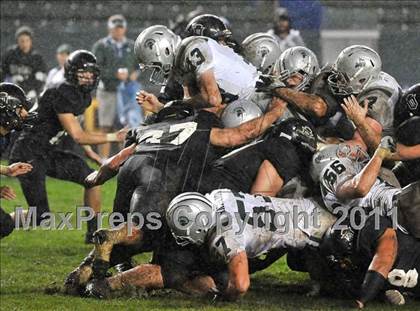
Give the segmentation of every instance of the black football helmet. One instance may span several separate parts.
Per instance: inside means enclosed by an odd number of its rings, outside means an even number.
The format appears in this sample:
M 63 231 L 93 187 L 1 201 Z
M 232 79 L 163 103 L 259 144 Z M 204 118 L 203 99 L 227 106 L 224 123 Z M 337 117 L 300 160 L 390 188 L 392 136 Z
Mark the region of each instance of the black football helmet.
M 211 38 L 217 41 L 223 38 L 224 39 L 231 37 L 232 33 L 228 28 L 225 23 L 220 17 L 210 14 L 204 14 L 196 17 L 191 20 L 188 24 L 186 28 L 185 33 L 189 36 L 203 36 Z
M 416 116 L 420 117 L 420 83 L 412 86 L 407 90 L 404 93 L 397 104 L 396 104 L 394 112 L 395 126 L 399 125 L 410 118 Z
M 341 223 L 337 223 L 327 230 L 319 246 L 321 254 L 326 258 L 328 262 L 330 267 L 336 269 L 344 269 L 351 270 L 355 268 L 354 265 L 353 254 L 356 246 L 357 234 L 350 225 L 347 220 L 346 220 Z
M 191 106 L 191 105 L 186 104 L 183 100 L 174 100 L 172 101 L 167 103 L 156 115 L 156 122 L 161 122 L 169 120 L 181 120 L 194 115 L 195 111 Z
M 31 123 L 36 119 L 37 113 L 35 112 L 28 113 L 25 118 L 22 117 L 20 109 L 24 108 L 24 109 L 28 110 L 31 104 L 27 98 L 25 92 L 18 86 L 11 83 L 0 83 L 0 126 L 8 131 L 16 130 L 20 130 L 24 127 L 30 127 L 33 125 Z M 7 89 L 10 93 L 6 92 Z
M 15 84 L 6 82 L 2 82 L 4 83 L 0 83 L 0 92 L 8 93 L 6 95 L 11 96 L 19 100 L 21 106 L 24 108 L 28 111 L 32 108 L 33 104 L 29 98 L 26 95 L 23 89 L 19 86 Z
M 311 123 L 307 121 L 297 118 L 290 118 L 275 125 L 270 135 L 284 137 L 288 139 L 298 146 L 303 150 L 312 154 L 316 151 L 317 145 L 317 135 L 315 130 Z
M 100 72 L 95 55 L 87 50 L 76 50 L 70 54 L 64 66 L 65 73 L 64 74 L 66 81 L 80 88 L 84 92 L 90 92 L 96 88 L 98 84 L 99 80 Z M 84 85 L 80 85 L 78 73 L 89 72 L 94 73 L 93 82 L 90 84 Z

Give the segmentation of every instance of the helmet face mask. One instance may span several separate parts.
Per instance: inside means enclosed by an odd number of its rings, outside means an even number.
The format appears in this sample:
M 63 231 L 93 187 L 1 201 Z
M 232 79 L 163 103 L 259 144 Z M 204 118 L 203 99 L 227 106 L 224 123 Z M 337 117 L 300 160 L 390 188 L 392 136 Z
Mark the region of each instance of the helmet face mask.
M 4 92 L 0 92 L 0 126 L 7 131 L 18 130 L 22 130 L 25 125 L 25 119 L 21 113 L 22 109 L 25 109 L 24 105 L 22 104 L 20 100 L 12 96 L 10 96 Z
M 96 57 L 90 52 L 85 50 L 77 50 L 70 54 L 65 64 L 65 77 L 68 82 L 78 87 L 83 92 L 87 93 L 93 91 L 97 86 L 99 82 L 100 71 L 96 61 Z
M 301 81 L 299 84 L 292 86 L 294 89 L 299 91 L 305 89 L 309 84 L 316 76 L 320 71 L 318 61 L 316 55 L 312 51 L 305 47 L 298 46 L 287 49 L 283 52 L 278 60 L 280 73 L 279 72 L 280 80 L 283 81 L 287 86 L 287 80 L 295 75 L 298 75 L 302 77 Z
M 334 64 L 332 73 L 328 78 L 328 83 L 333 94 L 341 96 L 348 96 L 352 94 L 358 94 L 363 91 L 369 82 L 377 78 L 381 71 L 382 62 L 379 55 L 372 49 L 366 46 L 358 45 L 354 45 L 348 47 L 341 51 Z
M 200 246 L 206 241 L 208 233 L 214 226 L 215 217 L 216 213 L 210 200 L 209 200 L 202 194 L 191 192 L 187 192 L 179 195 L 171 201 L 166 212 L 166 217 L 167 223 L 178 245 L 185 246 L 190 244 Z
M 175 53 L 181 39 L 165 26 L 160 25 L 156 25 L 145 29 L 137 38 L 135 42 L 134 52 L 137 58 L 139 64 L 140 70 L 151 70 L 149 81 L 154 84 L 159 85 L 165 85 L 172 70 L 175 59 Z

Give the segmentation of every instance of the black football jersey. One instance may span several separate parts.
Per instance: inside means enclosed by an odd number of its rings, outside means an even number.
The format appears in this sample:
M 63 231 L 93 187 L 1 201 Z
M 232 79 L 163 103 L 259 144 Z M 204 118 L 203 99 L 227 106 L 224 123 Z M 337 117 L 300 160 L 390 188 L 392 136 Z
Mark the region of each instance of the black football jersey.
M 144 127 L 140 127 L 135 130 L 136 153 L 154 153 L 158 163 L 164 163 L 174 169 L 169 171 L 175 171 L 182 176 L 181 188 L 185 191 L 196 191 L 202 177 L 206 174 L 207 166 L 221 156 L 222 149 L 214 147 L 210 142 L 210 133 L 212 128 L 220 127 L 220 122 L 216 115 L 201 109 L 195 116 L 186 117 L 186 119 L 161 122 Z
M 388 287 L 395 288 L 405 291 L 409 291 L 420 296 L 420 285 L 419 281 L 420 265 L 420 241 L 409 235 L 397 230 L 398 247 L 397 258 L 391 270 L 388 275 Z M 375 255 L 378 242 L 380 238 L 388 228 L 392 228 L 392 221 L 387 217 L 380 216 L 376 218 L 374 216 L 368 218 L 364 227 L 357 233 L 357 252 L 367 270 L 367 268 Z
M 84 93 L 74 85 L 64 82 L 46 90 L 39 99 L 37 111 L 38 113 L 38 119 L 36 123 L 32 128 L 23 130 L 18 138 L 14 147 L 11 153 L 21 153 L 25 154 L 30 153 L 41 155 L 45 154 L 52 146 L 57 145 L 63 137 L 67 135 L 58 118 L 58 114 L 66 113 L 70 113 L 77 117 L 82 115 L 86 109 L 91 103 L 92 99 L 90 93 Z
M 206 193 L 219 188 L 227 188 L 236 191 L 250 192 L 252 186 L 262 163 L 267 160 L 275 167 L 278 173 L 283 179 L 285 184 L 294 177 L 298 175 L 305 166 L 305 164 L 302 160 L 297 149 L 294 144 L 284 137 L 273 137 L 255 142 L 233 151 L 215 162 L 212 166 L 210 174 L 206 175 L 201 186 L 200 192 Z

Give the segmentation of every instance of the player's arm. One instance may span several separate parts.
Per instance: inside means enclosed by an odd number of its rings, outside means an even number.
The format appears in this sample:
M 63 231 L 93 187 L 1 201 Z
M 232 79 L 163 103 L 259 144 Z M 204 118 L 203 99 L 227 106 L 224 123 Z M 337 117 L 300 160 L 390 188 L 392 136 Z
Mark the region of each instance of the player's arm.
M 274 90 L 275 94 L 287 102 L 297 106 L 298 107 L 303 110 L 318 117 L 322 117 L 326 116 L 328 110 L 328 106 L 326 102 L 319 96 L 314 94 L 310 94 L 288 88 L 278 88 Z
M 251 194 L 259 194 L 267 196 L 271 196 L 275 197 L 281 190 L 283 186 L 284 182 L 282 177 L 278 173 L 276 169 L 270 161 L 264 160 L 260 167 L 258 171 L 257 177 L 255 179 L 251 189 Z
M 200 91 L 200 95 L 203 101 L 208 103 L 212 106 L 218 106 L 222 104 L 222 97 L 220 93 L 219 88 L 216 81 L 213 70 L 209 69 L 200 74 L 199 79 Z
M 136 93 L 136 99 L 138 103 L 142 108 L 144 112 L 156 113 L 160 111 L 164 106 L 154 94 L 141 90 L 140 92 Z
M 361 172 L 344 182 L 337 187 L 336 194 L 337 198 L 341 200 L 360 198 L 366 196 L 372 187 L 376 180 L 380 172 L 381 167 L 384 159 L 388 159 L 392 154 L 393 143 L 392 139 L 388 135 L 381 140 L 381 143 L 376 150 L 373 156 L 368 163 L 362 170 Z
M 248 269 L 248 259 L 245 251 L 241 251 L 230 259 L 228 266 L 229 276 L 228 285 L 225 291 L 225 296 L 230 300 L 234 300 L 245 294 L 247 292 L 250 285 L 250 279 Z
M 369 101 L 365 100 L 362 107 L 359 103 L 355 96 L 352 95 L 344 99 L 344 103 L 341 105 L 347 116 L 351 121 L 353 121 L 358 131 L 364 142 L 367 146 L 369 151 L 375 151 L 380 142 L 382 133 L 382 125 L 374 119 L 367 117 L 368 107 L 368 102 Z
M 412 146 L 408 146 L 398 143 L 396 149 L 398 150 L 389 158 L 394 161 L 420 159 L 420 144 Z
M 276 100 L 272 103 L 270 111 L 258 118 L 246 122 L 235 128 L 212 128 L 210 134 L 210 141 L 214 146 L 232 147 L 247 143 L 249 141 L 259 136 L 265 132 L 277 119 L 283 115 L 287 104 L 283 101 Z
M 124 129 L 114 133 L 105 134 L 103 133 L 89 133 L 84 131 L 81 126 L 79 122 L 76 118 L 73 113 L 58 113 L 58 118 L 60 122 L 63 127 L 68 133 L 78 144 L 85 145 L 92 145 L 101 144 L 109 142 L 122 142 L 125 138 L 126 130 Z
M 357 301 L 359 308 L 363 308 L 367 302 L 375 298 L 381 291 L 384 287 L 386 283 L 388 275 L 392 268 L 397 257 L 398 243 L 395 230 L 388 228 L 380 238 L 373 258 L 366 274 L 361 289 L 361 295 Z
M 96 170 L 86 177 L 85 182 L 90 187 L 101 185 L 105 183 L 108 180 L 115 176 L 118 172 L 120 166 L 124 162 L 133 154 L 135 150 L 136 144 L 133 144 L 123 149 L 118 153 L 111 157 L 105 160 L 97 172 Z

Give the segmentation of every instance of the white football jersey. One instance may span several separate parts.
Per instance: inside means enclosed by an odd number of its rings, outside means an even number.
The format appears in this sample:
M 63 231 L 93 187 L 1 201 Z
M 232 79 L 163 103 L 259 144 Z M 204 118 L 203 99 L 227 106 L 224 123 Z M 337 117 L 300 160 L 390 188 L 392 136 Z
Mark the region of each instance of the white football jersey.
M 184 81 L 198 81 L 201 74 L 211 69 L 213 72 L 219 88 L 230 94 L 238 96 L 240 100 L 249 98 L 254 92 L 255 86 L 259 76 L 257 69 L 251 64 L 247 63 L 244 59 L 230 48 L 220 44 L 211 38 L 201 37 L 190 37 L 183 40 L 177 52 L 175 69 L 181 76 Z
M 401 95 L 401 88 L 397 81 L 390 75 L 384 72 L 381 72 L 377 79 L 370 81 L 363 91 L 358 95 L 358 99 L 361 104 L 366 98 L 369 103 L 369 109 L 368 114 L 382 125 L 383 129 L 383 136 L 389 135 L 393 135 L 394 109 Z
M 393 208 L 393 197 L 402 190 L 389 185 L 378 178 L 368 193 L 365 197 L 349 200 L 341 200 L 337 198 L 336 193 L 339 186 L 359 173 L 363 168 L 365 164 L 354 161 L 349 158 L 338 158 L 333 161 L 322 170 L 320 183 L 322 195 L 325 205 L 331 213 L 335 214 L 342 213 L 341 209 L 343 208 L 348 211 L 355 207 L 362 207 L 368 214 L 375 209 L 383 216 L 391 215 Z
M 228 263 L 233 256 L 245 250 L 248 258 L 254 258 L 266 253 L 271 249 L 282 248 L 302 248 L 309 244 L 317 246 L 324 232 L 336 220 L 331 214 L 322 210 L 314 201 L 307 199 L 285 199 L 239 193 L 235 193 L 227 189 L 218 189 L 205 196 L 215 204 L 217 211 L 222 213 L 230 219 L 230 224 L 222 228 L 216 228 L 209 241 L 210 253 L 218 259 Z

